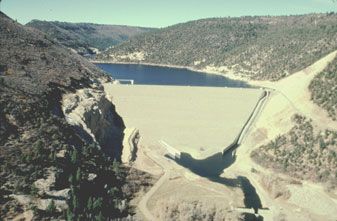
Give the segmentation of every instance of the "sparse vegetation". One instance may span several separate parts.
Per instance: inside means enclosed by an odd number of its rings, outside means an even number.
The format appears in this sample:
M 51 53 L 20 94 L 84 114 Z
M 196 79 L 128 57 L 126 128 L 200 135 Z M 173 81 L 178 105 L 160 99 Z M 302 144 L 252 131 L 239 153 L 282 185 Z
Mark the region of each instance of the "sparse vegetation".
M 115 45 L 124 41 L 135 35 L 145 32 L 153 30 L 152 28 L 130 27 L 126 26 L 110 25 L 103 25 L 87 23 L 79 23 L 57 22 L 33 20 L 26 25 L 34 28 L 46 33 L 50 38 L 58 40 L 62 44 L 66 46 L 74 49 L 81 54 L 94 53 L 90 48 L 96 48 L 102 51 L 106 49 L 111 46 Z
M 97 131 L 89 127 L 90 132 L 77 125 L 71 125 L 66 121 L 61 105 L 63 95 L 84 88 L 90 88 L 103 94 L 99 78 L 107 79 L 104 73 L 84 59 L 61 46 L 54 38 L 69 47 L 73 47 L 81 53 L 82 48 L 89 50 L 92 46 L 102 48 L 108 47 L 114 40 L 103 37 L 106 33 L 97 36 L 98 29 L 103 27 L 90 24 L 44 23 L 39 24 L 50 31 L 49 36 L 18 24 L 0 12 L 0 165 L 0 220 L 10 220 L 20 213 L 29 210 L 33 210 L 34 220 L 120 220 L 133 219 L 134 212 L 129 203 L 137 191 L 148 188 L 154 180 L 151 175 L 119 164 L 123 126 L 112 104 L 103 106 L 106 116 L 102 121 L 106 124 L 111 123 L 113 128 L 107 135 L 117 140 L 114 144 L 101 132 L 106 129 L 96 120 L 101 118 L 99 106 L 95 106 L 95 118 L 88 114 L 84 116 L 85 120 L 97 123 Z M 123 59 L 130 62 L 130 57 L 121 56 L 130 53 L 144 52 L 146 62 L 193 66 L 201 69 L 210 66 L 218 67 L 225 66 L 235 71 L 257 79 L 277 80 L 310 64 L 317 59 L 337 48 L 337 17 L 335 13 L 299 16 L 277 17 L 255 17 L 206 19 L 178 25 L 159 30 L 151 34 L 144 34 L 113 48 L 100 58 L 107 59 Z M 294 120 L 295 125 L 290 131 L 252 153 L 252 158 L 258 163 L 298 178 L 327 183 L 329 188 L 337 189 L 337 131 L 316 131 L 310 121 L 301 116 L 295 115 Z M 155 211 L 156 217 L 160 220 L 244 220 L 236 212 L 231 209 L 203 201 L 166 200 L 157 201 L 159 209 Z M 334 62 L 310 84 L 313 100 L 327 110 L 331 117 L 336 120 L 336 66 Z M 290 192 L 280 187 L 279 183 L 284 181 L 278 178 L 266 177 L 261 180 L 262 185 L 271 193 L 273 198 L 288 198 Z M 263 208 L 255 189 L 246 177 L 241 177 L 239 181 L 244 190 L 244 185 L 249 185 L 249 190 L 243 192 L 245 205 L 251 203 L 248 193 Z M 117 39 L 123 41 L 129 36 L 119 35 Z M 220 165 L 220 169 L 216 168 L 216 173 L 223 171 L 224 167 Z M 147 168 L 153 165 L 145 163 Z M 224 176 L 218 179 L 228 180 Z M 170 182 L 177 178 L 172 176 Z
M 274 199 L 279 198 L 288 199 L 290 196 L 290 192 L 286 187 L 287 182 L 284 180 L 278 177 L 269 175 L 269 176 L 262 175 L 260 179 L 260 181 L 261 185 L 265 188 Z
M 56 212 L 56 206 L 54 200 L 51 200 L 51 201 L 46 210 L 47 213 L 52 214 Z
M 327 111 L 332 120 L 337 121 L 337 58 L 335 58 L 328 66 L 325 70 L 316 76 L 311 83 L 309 87 L 311 94 L 311 99 L 320 106 Z
M 295 125 L 288 133 L 280 136 L 268 144 L 263 146 L 252 152 L 251 156 L 254 161 L 266 167 L 275 169 L 280 172 L 286 173 L 295 178 L 325 183 L 328 188 L 337 188 L 337 152 L 336 148 L 337 136 L 337 131 L 328 130 L 315 132 L 310 120 L 307 119 L 299 115 L 295 115 L 293 118 Z
M 256 79 L 263 79 L 276 80 L 300 70 L 308 66 L 328 53 L 337 49 L 337 14 L 333 13 L 314 14 L 295 16 L 287 16 L 273 17 L 269 16 L 261 17 L 220 18 L 204 19 L 180 24 L 137 36 L 121 44 L 116 46 L 99 56 L 100 59 L 123 61 L 132 61 L 127 55 L 141 51 L 144 55 L 142 62 L 188 66 L 200 69 L 210 66 L 220 67 L 225 66 L 237 73 Z
M 43 33 L 34 31 L 15 22 L 0 12 L 0 55 L 0 193 L 0 220 L 11 220 L 17 215 L 29 209 L 34 210 L 34 220 L 58 220 L 63 219 L 76 220 L 113 219 L 125 217 L 133 214 L 128 202 L 136 191 L 148 184 L 151 179 L 144 173 L 136 172 L 120 165 L 117 161 L 120 157 L 117 151 L 108 155 L 99 144 L 78 128 L 67 123 L 61 108 L 61 100 L 63 95 L 85 87 L 101 91 L 101 86 L 94 87 L 92 83 L 99 84 L 97 78 L 108 79 L 102 71 L 81 57 L 60 46 L 60 44 L 48 39 Z M 117 142 L 109 147 L 113 149 L 121 148 L 121 139 L 117 139 L 124 127 L 112 119 Z M 134 188 L 132 183 L 125 182 L 130 177 L 130 173 L 137 174 L 139 187 Z M 119 118 L 111 103 L 106 107 L 109 111 L 109 119 Z M 23 205 L 18 201 L 17 196 L 22 197 L 31 202 Z M 38 201 L 44 201 L 45 208 L 37 208 Z M 68 212 L 58 204 L 68 206 Z M 42 180 L 42 186 L 36 183 Z M 54 193 L 62 191 L 60 195 Z
M 208 202 L 198 201 L 180 201 L 177 199 L 169 199 L 167 200 L 159 200 L 157 203 L 158 208 L 164 208 L 155 211 L 156 216 L 158 220 L 167 221 L 183 220 L 190 221 L 199 221 L 206 220 L 210 221 L 225 220 L 246 220 L 237 213 L 227 208 L 220 207 Z

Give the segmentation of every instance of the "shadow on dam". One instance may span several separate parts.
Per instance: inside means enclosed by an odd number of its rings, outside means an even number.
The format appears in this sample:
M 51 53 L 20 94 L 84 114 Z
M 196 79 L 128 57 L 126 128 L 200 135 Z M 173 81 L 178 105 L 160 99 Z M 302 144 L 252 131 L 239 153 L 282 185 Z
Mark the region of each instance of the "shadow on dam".
M 223 173 L 223 170 L 231 166 L 236 160 L 235 148 L 232 148 L 224 154 L 220 152 L 204 159 L 197 159 L 193 158 L 190 154 L 185 152 L 181 152 L 180 158 L 173 158 L 168 155 L 165 156 L 173 160 L 178 164 L 188 169 L 192 172 L 211 181 L 219 183 L 230 187 L 237 188 L 241 188 L 243 192 L 244 196 L 244 202 L 245 208 L 253 208 L 255 213 L 258 213 L 258 209 L 262 209 L 262 204 L 260 198 L 257 193 L 255 187 L 250 183 L 249 179 L 243 176 L 239 176 L 235 178 L 228 178 L 219 176 Z M 253 219 L 248 213 L 244 213 L 244 216 L 248 218 L 247 220 L 264 220 L 260 216 L 259 219 Z

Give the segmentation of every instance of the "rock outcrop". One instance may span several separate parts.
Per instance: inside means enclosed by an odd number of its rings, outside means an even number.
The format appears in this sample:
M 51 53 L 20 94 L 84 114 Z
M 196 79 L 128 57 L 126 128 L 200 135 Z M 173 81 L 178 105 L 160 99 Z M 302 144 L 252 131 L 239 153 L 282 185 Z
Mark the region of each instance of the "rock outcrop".
M 123 138 L 123 131 L 125 127 L 123 121 L 116 113 L 114 105 L 107 99 L 104 92 L 96 89 L 81 89 L 76 91 L 76 93 L 66 94 L 63 98 L 63 106 L 62 108 L 68 122 L 69 123 L 78 127 L 79 131 L 84 131 L 92 137 L 88 138 L 86 135 L 84 138 L 89 139 L 91 138 L 100 145 L 103 151 L 119 160 L 121 155 L 121 145 Z M 80 134 L 84 135 L 86 134 L 82 133 Z
M 115 111 L 113 104 L 106 99 L 100 81 L 109 81 L 109 77 L 101 70 L 91 63 L 41 32 L 21 25 L 4 14 L 0 11 L 0 220 L 12 220 L 17 215 L 31 208 L 30 202 L 39 209 L 34 212 L 34 220 L 54 220 L 72 219 L 73 214 L 65 215 L 64 207 L 71 201 L 65 200 L 68 194 L 74 198 L 86 191 L 91 196 L 99 195 L 106 200 L 108 191 L 103 186 L 115 187 L 123 198 L 120 185 L 124 183 L 123 179 L 116 183 L 113 172 L 109 166 L 113 164 L 113 159 L 119 159 L 122 145 L 122 138 L 124 127 L 122 120 Z M 76 93 L 78 90 L 89 93 L 78 97 L 74 96 L 72 102 L 78 99 L 65 115 L 62 110 L 62 99 L 64 95 Z M 84 124 L 69 124 L 65 116 L 74 110 L 81 109 L 82 103 L 87 105 L 77 117 L 82 120 Z M 47 213 L 37 211 L 45 209 L 54 198 L 56 206 L 64 211 L 58 213 Z M 91 193 L 85 190 L 77 191 L 71 190 L 71 185 L 80 183 L 90 184 Z M 87 173 L 93 173 L 100 182 L 86 182 L 83 177 L 87 177 Z M 107 216 L 123 216 L 112 210 L 113 204 L 106 204 L 111 212 Z M 109 158 L 99 150 L 97 146 L 109 153 Z M 51 168 L 55 168 L 55 177 L 51 176 L 49 172 Z M 62 202 L 65 206 L 61 208 L 57 204 Z M 13 196 L 25 196 L 23 200 Z M 83 214 L 83 211 L 77 211 L 75 215 Z M 85 205 L 87 199 L 81 199 Z M 85 155 L 84 150 L 91 152 Z M 91 212 L 90 216 L 97 215 Z M 118 164 L 113 167 L 118 169 Z

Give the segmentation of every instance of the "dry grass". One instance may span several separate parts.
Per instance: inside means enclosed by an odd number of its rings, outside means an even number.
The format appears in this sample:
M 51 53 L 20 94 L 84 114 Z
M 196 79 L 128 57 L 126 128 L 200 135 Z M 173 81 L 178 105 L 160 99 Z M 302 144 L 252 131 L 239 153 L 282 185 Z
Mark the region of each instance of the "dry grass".
M 269 193 L 274 199 L 279 198 L 288 199 L 290 196 L 290 191 L 286 188 L 287 181 L 284 180 L 278 177 L 270 175 L 269 176 L 265 175 L 263 176 L 261 176 L 260 182 L 261 184 Z
M 230 220 L 228 221 L 235 220 L 244 220 L 237 212 L 232 211 L 228 208 L 219 206 L 201 201 L 181 201 L 178 199 L 173 198 L 165 199 L 157 202 L 157 208 L 162 208 L 155 211 L 155 216 L 159 219 L 157 220 L 168 221 L 206 221 Z

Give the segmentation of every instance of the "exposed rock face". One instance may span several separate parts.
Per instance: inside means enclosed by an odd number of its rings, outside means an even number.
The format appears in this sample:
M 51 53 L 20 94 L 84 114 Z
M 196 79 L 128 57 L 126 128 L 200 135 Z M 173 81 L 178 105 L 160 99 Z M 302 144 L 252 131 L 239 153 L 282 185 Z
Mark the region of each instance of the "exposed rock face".
M 67 188 L 70 188 L 69 179 L 70 175 L 75 173 L 71 167 L 70 153 L 80 152 L 95 141 L 105 150 L 118 159 L 122 143 L 121 138 L 124 127 L 122 120 L 116 113 L 112 104 L 105 99 L 100 81 L 110 79 L 104 72 L 80 56 L 51 39 L 41 32 L 21 25 L 0 12 L 0 220 L 6 220 L 29 208 L 27 199 L 22 201 L 12 196 L 26 196 L 40 208 L 45 208 L 53 198 L 64 198 L 54 202 L 57 206 L 61 201 L 66 205 Z M 83 115 L 78 115 L 78 119 L 83 119 L 82 127 L 70 125 L 63 113 L 61 103 L 64 94 L 74 93 L 84 88 L 89 88 L 95 99 L 87 99 L 90 95 L 82 99 L 83 103 L 88 100 L 89 104 L 83 111 Z M 88 159 L 75 160 L 79 168 L 87 167 L 83 171 L 88 171 Z M 95 165 L 100 165 L 97 158 L 107 160 L 100 151 L 95 151 L 97 157 L 93 159 Z M 93 167 L 91 172 L 104 175 L 103 166 Z M 55 168 L 55 177 L 48 175 L 48 168 Z M 35 183 L 40 188 L 40 192 L 43 196 L 39 195 L 33 187 Z M 58 220 L 65 218 L 62 212 L 59 218 L 57 214 L 54 218 Z M 74 101 L 73 109 L 82 106 Z M 94 190 L 101 190 L 100 185 L 97 189 L 94 182 Z M 75 101 L 81 101 L 80 97 L 74 97 Z M 40 217 L 35 220 L 44 220 Z M 54 186 L 54 177 L 56 182 Z
M 79 89 L 76 93 L 68 94 L 63 97 L 63 111 L 68 122 L 79 127 L 92 137 L 92 139 L 98 143 L 102 148 L 104 152 L 120 160 L 121 150 L 121 143 L 123 139 L 123 131 L 125 127 L 121 118 L 116 114 L 114 105 L 107 99 L 103 91 L 92 89 Z
M 136 159 L 138 148 L 138 144 L 140 137 L 139 130 L 135 128 L 126 128 L 124 131 L 123 149 L 122 154 L 122 162 L 127 164 L 132 163 Z

